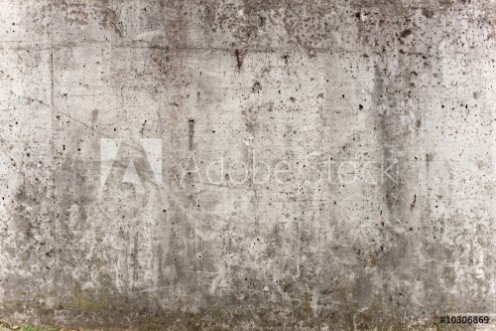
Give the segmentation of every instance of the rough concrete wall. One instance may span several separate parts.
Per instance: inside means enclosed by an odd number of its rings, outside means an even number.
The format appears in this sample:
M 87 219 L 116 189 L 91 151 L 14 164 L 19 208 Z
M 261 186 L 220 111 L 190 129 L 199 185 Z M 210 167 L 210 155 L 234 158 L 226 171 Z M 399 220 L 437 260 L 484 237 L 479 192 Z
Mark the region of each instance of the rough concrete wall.
M 3 0 L 0 4 L 0 147 L 0 296 L 2 316 L 63 325 L 133 326 L 144 329 L 212 330 L 224 329 L 337 330 L 402 329 L 435 326 L 440 314 L 452 312 L 492 313 L 496 310 L 494 195 L 495 52 L 494 3 L 486 1 L 419 0 L 415 1 L 234 0 L 230 1 L 170 0 Z M 222 160 L 230 170 L 215 167 Z

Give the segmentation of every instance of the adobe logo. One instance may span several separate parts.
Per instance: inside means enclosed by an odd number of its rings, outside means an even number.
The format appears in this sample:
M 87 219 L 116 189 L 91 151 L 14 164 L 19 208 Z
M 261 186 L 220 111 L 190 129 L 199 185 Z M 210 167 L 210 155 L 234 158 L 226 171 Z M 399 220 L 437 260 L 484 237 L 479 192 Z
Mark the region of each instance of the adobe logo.
M 153 138 L 141 138 L 138 142 L 130 143 L 121 139 L 116 139 L 102 138 L 100 141 L 100 188 L 103 189 L 109 180 L 115 180 L 133 185 L 136 193 L 143 194 L 145 191 L 145 182 L 152 183 L 156 185 L 161 186 L 163 180 L 162 169 L 162 140 Z

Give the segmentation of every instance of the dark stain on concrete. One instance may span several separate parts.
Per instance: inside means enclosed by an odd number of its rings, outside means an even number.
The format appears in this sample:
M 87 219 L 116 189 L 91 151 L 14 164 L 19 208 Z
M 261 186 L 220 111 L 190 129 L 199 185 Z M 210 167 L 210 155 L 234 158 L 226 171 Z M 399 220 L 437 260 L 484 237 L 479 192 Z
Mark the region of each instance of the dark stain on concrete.
M 194 143 L 195 125 L 195 120 L 193 119 L 189 119 L 188 122 L 188 146 L 190 151 L 192 151 L 194 147 Z
M 246 53 L 238 49 L 235 49 L 235 52 L 236 66 L 238 70 L 238 71 L 242 69 L 243 65 L 244 57 Z

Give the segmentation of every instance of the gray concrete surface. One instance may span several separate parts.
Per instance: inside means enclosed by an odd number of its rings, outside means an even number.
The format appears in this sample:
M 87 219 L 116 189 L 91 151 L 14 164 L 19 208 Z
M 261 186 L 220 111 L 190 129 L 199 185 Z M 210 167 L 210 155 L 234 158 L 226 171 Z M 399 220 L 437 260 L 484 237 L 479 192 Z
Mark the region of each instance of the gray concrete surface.
M 438 316 L 445 314 L 495 314 L 495 136 L 496 60 L 495 1 L 405 0 L 273 0 L 188 1 L 180 0 L 1 0 L 0 5 L 0 193 L 0 318 L 66 326 L 125 327 L 140 330 L 396 330 L 442 328 Z

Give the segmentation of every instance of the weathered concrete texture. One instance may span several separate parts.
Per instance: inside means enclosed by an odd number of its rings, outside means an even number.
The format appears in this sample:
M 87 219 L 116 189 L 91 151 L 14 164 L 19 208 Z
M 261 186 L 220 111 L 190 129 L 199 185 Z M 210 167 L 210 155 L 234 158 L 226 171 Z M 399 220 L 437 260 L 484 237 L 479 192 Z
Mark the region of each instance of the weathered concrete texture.
M 0 5 L 0 147 L 0 316 L 63 325 L 115 326 L 138 329 L 217 330 L 267 329 L 280 330 L 405 330 L 440 326 L 438 316 L 447 313 L 496 313 L 494 189 L 496 67 L 495 20 L 496 6 L 492 1 L 408 0 L 284 0 L 185 1 L 181 0 L 1 0 Z M 380 170 L 365 174 L 347 171 L 358 180 L 341 182 L 317 181 L 314 174 L 324 172 L 326 160 L 364 165 L 395 161 L 396 175 L 390 178 Z M 255 177 L 235 185 L 245 165 L 276 164 L 281 161 L 306 166 L 261 183 Z M 234 166 L 230 173 L 211 171 L 211 180 L 205 176 L 209 165 L 221 159 Z M 137 170 L 139 183 L 124 180 L 130 159 Z

